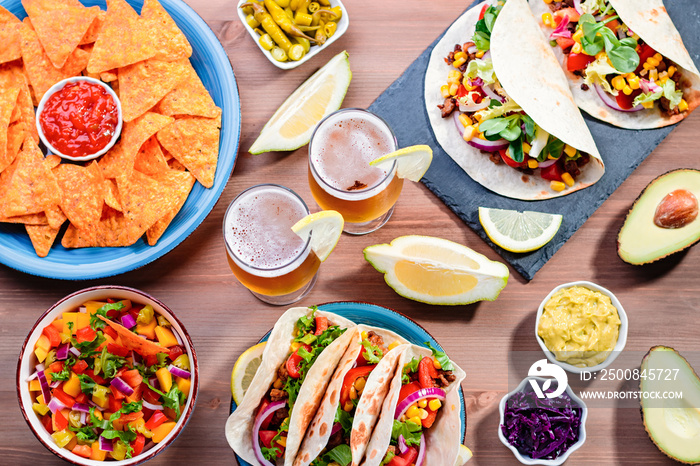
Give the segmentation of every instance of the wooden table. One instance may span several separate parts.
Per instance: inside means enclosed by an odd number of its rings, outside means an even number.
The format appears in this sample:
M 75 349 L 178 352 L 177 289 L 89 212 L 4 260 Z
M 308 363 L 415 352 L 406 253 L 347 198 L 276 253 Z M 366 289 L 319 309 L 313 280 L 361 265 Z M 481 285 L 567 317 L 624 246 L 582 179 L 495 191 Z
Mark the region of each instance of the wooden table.
M 316 210 L 306 179 L 306 147 L 291 153 L 274 153 L 252 156 L 246 152 L 269 117 L 294 89 L 335 54 L 345 49 L 350 53 L 353 80 L 343 106 L 366 107 L 465 9 L 465 2 L 457 0 L 395 2 L 362 0 L 346 1 L 351 25 L 346 35 L 308 63 L 293 71 L 281 71 L 269 63 L 258 50 L 237 18 L 233 0 L 187 0 L 217 33 L 229 55 L 237 78 L 242 102 L 242 140 L 234 173 L 216 208 L 192 235 L 168 255 L 139 270 L 103 280 L 72 282 L 35 278 L 0 265 L 0 317 L 2 321 L 0 347 L 0 412 L 4 413 L 0 429 L 0 464 L 60 464 L 32 435 L 18 409 L 14 380 L 18 354 L 25 336 L 39 315 L 63 295 L 95 284 L 119 284 L 142 289 L 167 303 L 187 326 L 199 355 L 201 380 L 198 404 L 191 421 L 178 440 L 149 464 L 231 464 L 236 461 L 224 437 L 224 424 L 229 412 L 231 369 L 238 355 L 258 340 L 273 324 L 283 310 L 263 304 L 238 283 L 227 266 L 220 227 L 225 209 L 238 192 L 258 182 L 276 182 L 293 188 Z M 510 351 L 540 351 L 534 337 L 534 315 L 541 300 L 555 285 L 576 280 L 591 280 L 614 291 L 627 310 L 630 322 L 627 350 L 644 351 L 659 343 L 687 352 L 697 349 L 698 290 L 700 249 L 696 247 L 655 265 L 640 268 L 627 265 L 616 256 L 616 235 L 633 200 L 650 180 L 672 168 L 697 167 L 696 137 L 700 124 L 700 112 L 695 112 L 675 130 L 529 283 L 512 270 L 509 283 L 497 301 L 466 306 L 436 307 L 410 301 L 396 295 L 362 257 L 362 248 L 406 234 L 433 235 L 462 243 L 496 261 L 500 257 L 421 184 L 406 184 L 390 222 L 377 232 L 362 237 L 343 236 L 337 249 L 322 267 L 318 283 L 302 305 L 339 300 L 364 300 L 395 309 L 413 318 L 431 332 L 468 374 L 463 384 L 468 414 L 467 445 L 475 452 L 474 465 L 517 464 L 512 454 L 497 440 L 498 402 L 507 391 Z M 649 442 L 637 409 L 592 409 L 587 423 L 588 441 L 566 464 L 659 464 L 672 463 Z

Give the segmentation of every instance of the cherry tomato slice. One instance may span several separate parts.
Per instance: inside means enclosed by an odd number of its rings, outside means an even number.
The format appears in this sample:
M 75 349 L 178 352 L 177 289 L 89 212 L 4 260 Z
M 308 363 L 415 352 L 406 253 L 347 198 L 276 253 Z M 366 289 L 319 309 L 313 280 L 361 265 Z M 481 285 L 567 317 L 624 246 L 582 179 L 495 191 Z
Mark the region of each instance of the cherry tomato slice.
M 377 365 L 367 365 L 354 368 L 348 371 L 344 379 L 341 390 L 340 399 L 340 406 L 343 407 L 350 397 L 349 395 L 351 387 L 353 386 L 358 378 L 368 376 Z
M 323 332 L 327 330 L 328 326 L 328 321 L 327 317 L 323 316 L 317 316 L 315 319 L 316 329 L 314 333 L 314 335 L 318 336 L 322 334 Z
M 295 378 L 299 378 L 301 374 L 299 372 L 299 366 L 303 358 L 298 353 L 299 349 L 297 349 L 288 359 L 286 363 L 286 368 L 288 373 L 290 377 Z M 308 345 L 303 345 L 299 348 L 304 348 L 307 352 L 311 352 L 312 348 Z
M 589 64 L 595 61 L 595 57 L 586 54 L 580 53 L 570 53 L 567 58 L 567 71 L 573 71 L 582 70 L 586 68 Z
M 438 378 L 438 374 L 436 369 L 432 358 L 427 356 L 422 358 L 418 365 L 419 381 L 422 388 L 430 388 L 435 387 L 434 379 Z

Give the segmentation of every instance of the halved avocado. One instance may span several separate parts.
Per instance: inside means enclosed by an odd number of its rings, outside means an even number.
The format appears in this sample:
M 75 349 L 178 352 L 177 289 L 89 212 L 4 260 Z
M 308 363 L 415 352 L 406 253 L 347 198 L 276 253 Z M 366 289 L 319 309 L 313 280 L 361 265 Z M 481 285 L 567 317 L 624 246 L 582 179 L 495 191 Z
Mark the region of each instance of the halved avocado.
M 635 202 L 618 234 L 618 254 L 622 260 L 631 264 L 638 265 L 652 262 L 689 247 L 700 240 L 700 218 L 697 214 L 697 204 L 700 199 L 700 170 L 690 169 L 678 169 L 659 176 L 647 185 Z M 693 218 L 690 211 L 694 201 L 695 207 L 695 215 Z M 679 197 L 686 202 L 677 202 Z
M 645 428 L 653 443 L 666 455 L 680 462 L 691 464 L 700 463 L 700 380 L 688 362 L 674 349 L 662 346 L 656 346 L 651 348 L 642 361 L 640 383 L 642 415 Z M 682 393 L 682 398 L 668 399 L 662 399 L 652 397 L 671 392 Z

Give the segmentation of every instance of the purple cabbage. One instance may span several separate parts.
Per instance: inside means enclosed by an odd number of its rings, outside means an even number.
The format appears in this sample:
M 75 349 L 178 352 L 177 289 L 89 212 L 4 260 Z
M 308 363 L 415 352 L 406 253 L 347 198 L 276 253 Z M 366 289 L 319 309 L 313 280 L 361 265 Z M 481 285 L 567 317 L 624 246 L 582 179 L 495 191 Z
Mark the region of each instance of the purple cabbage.
M 500 426 L 503 434 L 511 445 L 515 446 L 520 453 L 534 459 L 555 459 L 560 456 L 579 440 L 582 412 L 581 407 L 565 392 L 558 398 L 539 399 L 533 391 L 527 387 L 524 391 L 516 393 L 507 400 L 504 412 L 504 423 Z

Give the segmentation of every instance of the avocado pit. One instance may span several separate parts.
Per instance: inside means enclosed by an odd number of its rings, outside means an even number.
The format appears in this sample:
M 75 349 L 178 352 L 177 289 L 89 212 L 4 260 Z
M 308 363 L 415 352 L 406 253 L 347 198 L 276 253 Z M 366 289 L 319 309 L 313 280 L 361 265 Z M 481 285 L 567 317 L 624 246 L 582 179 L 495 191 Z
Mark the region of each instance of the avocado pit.
M 666 195 L 658 205 L 655 212 L 654 219 L 654 224 L 661 228 L 673 229 L 682 228 L 696 219 L 698 214 L 698 201 L 694 194 L 685 189 L 678 189 Z

